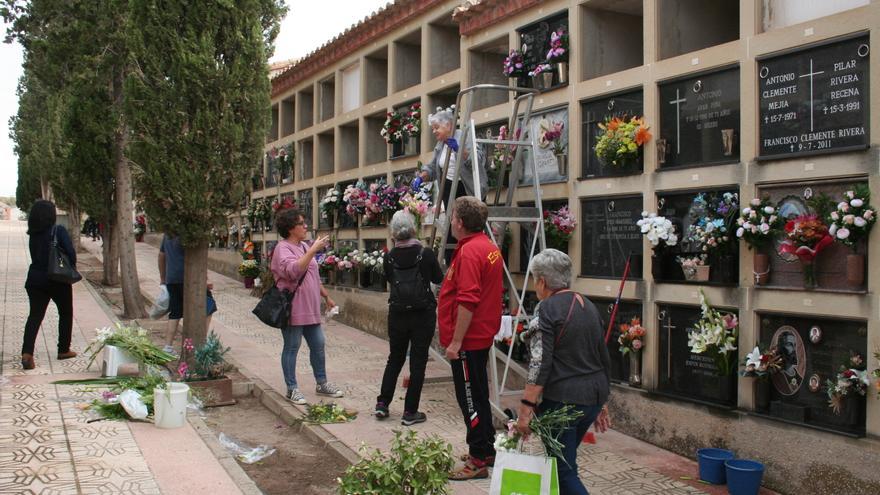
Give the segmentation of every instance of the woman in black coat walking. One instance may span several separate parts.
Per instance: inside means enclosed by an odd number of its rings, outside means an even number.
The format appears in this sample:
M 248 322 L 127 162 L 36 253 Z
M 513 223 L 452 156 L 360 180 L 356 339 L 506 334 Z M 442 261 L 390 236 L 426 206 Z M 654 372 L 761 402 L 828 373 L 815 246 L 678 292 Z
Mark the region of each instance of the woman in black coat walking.
M 58 360 L 74 358 L 78 354 L 70 350 L 73 316 L 72 285 L 53 281 L 48 278 L 49 259 L 53 233 L 60 248 L 64 250 L 75 269 L 76 263 L 76 254 L 69 234 L 63 226 L 56 224 L 56 208 L 52 202 L 45 200 L 37 200 L 32 207 L 28 217 L 29 248 L 31 260 L 25 286 L 29 298 L 30 310 L 26 324 L 22 348 L 21 363 L 24 370 L 34 369 L 35 363 L 33 355 L 36 338 L 50 300 L 54 302 L 59 313 Z

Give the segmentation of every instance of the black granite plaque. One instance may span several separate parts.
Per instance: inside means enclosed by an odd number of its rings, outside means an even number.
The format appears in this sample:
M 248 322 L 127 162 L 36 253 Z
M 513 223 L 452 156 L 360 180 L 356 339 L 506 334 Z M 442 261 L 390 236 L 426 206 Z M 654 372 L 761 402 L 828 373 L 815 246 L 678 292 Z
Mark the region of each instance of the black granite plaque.
M 320 208 L 320 203 L 326 195 L 326 194 L 330 187 L 317 188 L 318 198 L 318 229 L 326 229 L 334 227 L 334 219 L 326 217 L 323 212 Z
M 611 361 L 610 377 L 613 381 L 628 382 L 629 376 L 629 356 L 621 354 L 618 341 L 620 324 L 631 322 L 632 318 L 642 318 L 642 303 L 635 301 L 621 301 L 607 345 Z M 596 305 L 601 319 L 603 332 L 607 332 L 608 324 L 613 308 L 614 299 L 589 297 L 591 301 Z
M 661 169 L 685 166 L 722 164 L 740 161 L 740 92 L 739 67 L 697 75 L 660 84 L 660 123 L 659 138 L 664 140 L 666 153 L 662 157 L 658 154 Z
M 643 90 L 637 90 L 603 97 L 583 102 L 581 106 L 582 122 L 582 142 L 584 142 L 582 168 L 582 178 L 628 175 L 641 173 L 643 169 L 643 156 L 631 166 L 623 167 L 608 166 L 598 158 L 594 150 L 596 143 L 603 132 L 598 126 L 610 117 L 628 118 L 643 115 Z
M 763 313 L 760 317 L 760 340 L 763 348 L 776 344 L 784 360 L 781 373 L 772 376 L 770 390 L 770 415 L 829 429 L 863 436 L 865 429 L 865 398 L 860 396 L 851 401 L 845 401 L 841 414 L 835 414 L 828 404 L 826 381 L 834 379 L 841 365 L 848 362 L 852 354 L 859 354 L 868 364 L 872 361 L 867 354 L 867 323 L 863 321 L 829 319 L 809 316 L 799 317 Z
M 534 238 L 534 233 L 533 224 L 525 223 L 519 224 L 520 230 L 520 272 L 525 272 L 529 262 L 529 256 Z M 545 211 L 558 209 L 568 205 L 567 200 L 550 200 L 541 202 Z M 548 244 L 548 247 L 553 247 L 562 251 L 568 253 L 568 246 L 552 246 Z M 524 207 L 535 207 L 535 202 L 523 202 L 518 205 Z M 536 253 L 540 251 L 540 246 L 536 246 Z
M 679 241 L 676 246 L 653 252 L 653 266 L 652 272 L 655 280 L 660 281 L 682 283 L 699 283 L 704 284 L 708 282 L 687 282 L 680 265 L 676 259 L 677 256 L 698 255 L 701 247 L 689 244 L 686 239 L 689 226 L 699 218 L 700 213 L 694 209 L 693 201 L 696 195 L 702 192 L 707 195 L 720 194 L 727 192 L 738 192 L 734 189 L 697 191 L 669 194 L 658 193 L 658 215 L 666 217 L 674 224 Z M 738 280 L 739 242 L 733 242 L 728 251 L 723 253 L 711 252 L 706 263 L 710 265 L 709 284 L 737 285 Z M 730 233 L 735 236 L 735 231 Z
M 546 63 L 546 55 L 550 48 L 551 33 L 562 27 L 568 33 L 568 12 L 564 12 L 544 19 L 519 29 L 520 44 L 519 49 L 523 55 L 524 65 L 526 70 L 530 70 L 542 63 Z M 557 76 L 554 76 L 554 84 L 558 81 Z
M 703 402 L 732 407 L 736 406 L 737 390 L 737 372 L 727 376 L 719 376 L 713 358 L 706 354 L 693 354 L 688 345 L 688 336 L 701 316 L 700 306 L 659 305 L 658 310 L 659 339 L 660 350 L 659 373 L 659 390 L 670 394 Z
M 865 35 L 853 38 L 761 59 L 759 65 L 759 158 L 766 159 L 835 152 L 867 148 L 869 144 L 868 122 L 870 97 L 869 84 L 869 37 Z
M 581 201 L 581 275 L 591 277 L 607 277 L 618 278 L 623 275 L 627 257 L 631 255 L 630 279 L 642 279 L 643 249 L 642 233 L 636 222 L 640 219 L 643 208 L 643 199 L 640 195 L 586 200 Z
M 314 210 L 313 190 L 311 188 L 302 190 L 297 193 L 297 206 L 303 214 L 312 231 L 314 228 L 314 218 L 313 214 Z

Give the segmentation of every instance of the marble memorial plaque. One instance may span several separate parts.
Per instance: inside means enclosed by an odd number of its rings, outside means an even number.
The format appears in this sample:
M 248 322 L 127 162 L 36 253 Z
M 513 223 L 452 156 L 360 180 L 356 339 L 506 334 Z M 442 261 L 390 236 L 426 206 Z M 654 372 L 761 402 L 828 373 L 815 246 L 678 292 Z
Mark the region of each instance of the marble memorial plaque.
M 640 195 L 586 200 L 581 201 L 581 276 L 618 278 L 622 276 L 627 259 L 631 255 L 630 279 L 642 279 L 643 249 L 642 233 L 636 222 L 640 219 L 643 208 L 643 199 Z
M 841 365 L 850 364 L 850 357 L 857 353 L 867 364 L 872 361 L 867 354 L 867 325 L 866 321 L 833 319 L 809 316 L 795 316 L 772 314 L 760 314 L 760 339 L 762 349 L 776 345 L 783 359 L 782 370 L 771 377 L 770 394 L 770 414 L 790 421 L 795 420 L 818 427 L 859 435 L 864 433 L 865 398 L 861 396 L 852 401 L 846 400 L 840 414 L 835 414 L 828 403 L 826 381 L 835 379 Z
M 598 98 L 581 103 L 583 156 L 582 165 L 582 178 L 637 174 L 643 172 L 643 156 L 631 167 L 616 167 L 607 165 L 598 158 L 594 150 L 596 144 L 603 131 L 597 126 L 610 117 L 630 118 L 643 115 L 643 92 L 639 90 Z
M 703 402 L 732 407 L 736 406 L 737 392 L 737 372 L 727 376 L 719 376 L 714 360 L 710 355 L 692 353 L 688 344 L 688 336 L 701 316 L 700 306 L 658 305 L 658 313 L 660 357 L 659 366 L 659 390 L 669 394 Z
M 709 165 L 737 162 L 740 156 L 740 92 L 739 67 L 697 75 L 660 84 L 660 126 L 658 139 L 663 139 L 666 144 L 666 154 L 660 169 L 686 166 Z
M 567 176 L 560 175 L 553 145 L 548 143 L 542 143 L 541 137 L 544 130 L 549 129 L 557 123 L 564 123 L 561 139 L 563 143 L 569 143 L 569 115 L 568 108 L 564 107 L 532 115 L 526 127 L 524 139 L 528 140 L 530 135 L 534 134 L 537 145 L 534 151 L 537 170 L 542 184 L 565 181 Z M 532 158 L 526 155 L 520 185 L 529 185 L 533 184 L 531 165 L 528 160 Z
M 760 59 L 758 63 L 759 117 L 759 159 L 774 159 L 868 148 L 869 143 L 868 119 L 870 98 L 869 81 L 869 36 L 863 35 L 857 37 Z

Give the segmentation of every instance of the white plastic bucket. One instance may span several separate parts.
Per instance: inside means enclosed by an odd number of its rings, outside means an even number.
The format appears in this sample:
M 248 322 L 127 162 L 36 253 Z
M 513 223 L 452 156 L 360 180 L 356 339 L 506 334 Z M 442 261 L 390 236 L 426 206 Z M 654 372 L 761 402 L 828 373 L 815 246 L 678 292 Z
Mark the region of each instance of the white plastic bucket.
M 154 390 L 154 422 L 157 427 L 169 429 L 182 427 L 186 420 L 186 412 L 188 400 L 189 386 L 183 383 L 173 382 L 169 382 L 166 389 L 156 387 Z

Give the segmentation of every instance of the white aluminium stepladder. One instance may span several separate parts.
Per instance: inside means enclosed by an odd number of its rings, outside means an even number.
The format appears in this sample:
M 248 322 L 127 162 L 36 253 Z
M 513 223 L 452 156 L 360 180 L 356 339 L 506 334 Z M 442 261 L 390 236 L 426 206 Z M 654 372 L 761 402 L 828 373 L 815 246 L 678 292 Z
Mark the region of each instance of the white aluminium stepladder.
M 480 181 L 479 166 L 485 166 L 477 161 L 479 145 L 503 145 L 509 150 L 515 147 L 505 200 L 501 202 L 501 180 L 506 172 L 507 160 L 503 160 L 499 174 L 499 184 L 495 191 L 494 200 L 489 203 L 489 215 L 486 228 L 490 238 L 498 245 L 492 226 L 503 236 L 508 223 L 516 223 L 535 230 L 528 255 L 529 262 L 520 287 L 514 281 L 507 262 L 503 261 L 504 274 L 509 288 L 513 289 L 518 309 L 517 314 L 512 317 L 511 336 L 516 339 L 515 329 L 520 321 L 527 325 L 530 318 L 523 304 L 531 272 L 531 260 L 537 253 L 546 248 L 540 181 L 536 160 L 536 136 L 528 130 L 534 96 L 539 93 L 536 89 L 487 84 L 481 84 L 462 89 L 457 97 L 453 120 L 461 132 L 460 152 L 456 153 L 456 161 L 449 198 L 455 197 L 465 155 L 473 157 L 473 170 L 474 196 L 482 198 L 486 187 Z M 508 121 L 509 139 L 477 138 L 472 114 L 475 96 L 481 92 L 495 92 L 514 93 L 512 113 Z M 504 415 L 501 400 L 501 396 L 519 394 L 519 390 L 506 391 L 505 387 L 512 360 L 513 343 L 505 356 L 493 344 L 490 355 L 490 369 L 492 382 L 490 402 L 496 414 Z M 531 173 L 535 207 L 520 207 L 513 204 L 515 188 L 527 165 Z M 448 238 L 449 228 L 443 226 L 437 257 L 445 271 L 446 265 L 444 253 L 451 245 Z M 445 184 L 445 180 L 438 180 L 439 186 L 435 192 L 435 204 L 434 219 L 439 218 Z M 447 153 L 439 179 L 445 177 L 452 153 Z M 501 357 L 505 364 L 500 383 L 497 362 Z M 437 223 L 432 226 L 430 239 L 435 239 Z M 464 99 L 466 104 L 466 110 L 463 115 L 459 114 Z M 519 119 L 519 108 L 524 103 L 523 115 Z M 451 219 L 447 213 L 447 223 Z

